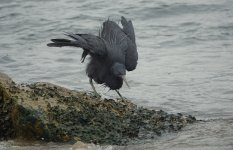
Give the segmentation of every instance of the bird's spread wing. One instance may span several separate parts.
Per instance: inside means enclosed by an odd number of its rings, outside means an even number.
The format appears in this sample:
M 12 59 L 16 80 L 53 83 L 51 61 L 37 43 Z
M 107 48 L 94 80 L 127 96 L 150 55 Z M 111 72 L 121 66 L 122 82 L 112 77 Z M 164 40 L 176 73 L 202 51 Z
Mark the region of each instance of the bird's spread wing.
M 127 36 L 126 41 L 127 39 L 127 46 L 125 60 L 125 65 L 127 70 L 130 71 L 134 70 L 135 69 L 137 65 L 138 55 L 136 43 L 135 38 L 134 28 L 132 23 L 131 20 L 127 21 L 125 17 L 122 16 L 121 18 L 121 22 L 123 27 L 123 31 Z
M 119 25 L 112 21 L 108 20 L 103 23 L 103 25 L 102 30 L 100 36 L 111 45 L 124 46 L 124 44 L 126 44 L 124 39 L 127 37 L 123 31 L 122 33 L 122 29 L 119 26 Z
M 127 70 L 130 71 L 134 70 L 136 68 L 137 64 L 138 56 L 135 39 L 135 35 L 133 25 L 131 21 L 129 20 L 128 22 L 122 15 L 121 20 L 121 21 L 123 28 L 123 29 L 117 24 L 115 22 L 111 21 L 108 20 L 103 23 L 103 27 L 100 36 L 102 38 L 110 44 L 110 46 L 116 46 L 119 50 L 120 48 L 121 52 L 125 57 L 123 58 L 119 58 L 120 60 L 124 62 Z

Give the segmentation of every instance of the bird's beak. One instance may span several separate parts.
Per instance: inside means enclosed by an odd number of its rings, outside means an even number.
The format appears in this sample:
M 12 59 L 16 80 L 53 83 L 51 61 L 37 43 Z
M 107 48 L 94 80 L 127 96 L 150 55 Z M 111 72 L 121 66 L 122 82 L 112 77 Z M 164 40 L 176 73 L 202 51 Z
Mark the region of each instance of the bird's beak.
M 127 86 L 129 89 L 130 87 L 126 79 L 125 75 L 122 75 L 121 77 Z

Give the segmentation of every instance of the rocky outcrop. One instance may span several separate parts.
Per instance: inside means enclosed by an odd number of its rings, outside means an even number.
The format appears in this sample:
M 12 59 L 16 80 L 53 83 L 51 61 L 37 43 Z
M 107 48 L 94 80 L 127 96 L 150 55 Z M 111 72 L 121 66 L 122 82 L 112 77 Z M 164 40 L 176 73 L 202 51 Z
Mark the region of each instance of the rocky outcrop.
M 76 141 L 90 142 L 102 144 L 110 144 L 123 145 L 132 140 L 139 139 L 152 138 L 165 132 L 177 131 L 189 123 L 193 123 L 196 119 L 189 115 L 185 115 L 180 113 L 176 114 L 169 114 L 163 111 L 150 110 L 145 108 L 139 107 L 127 100 L 100 99 L 89 95 L 85 92 L 71 90 L 55 85 L 48 83 L 20 84 L 16 84 L 6 75 L 2 73 L 0 75 L 0 139 L 19 138 L 34 140 L 40 140 L 61 142 Z

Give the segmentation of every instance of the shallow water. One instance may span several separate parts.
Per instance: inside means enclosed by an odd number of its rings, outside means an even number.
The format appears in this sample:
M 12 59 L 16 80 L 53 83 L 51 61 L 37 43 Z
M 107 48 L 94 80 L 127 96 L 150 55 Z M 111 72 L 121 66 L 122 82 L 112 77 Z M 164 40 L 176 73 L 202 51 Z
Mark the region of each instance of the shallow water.
M 92 90 L 85 74 L 85 64 L 80 63 L 81 50 L 73 48 L 50 48 L 46 46 L 50 39 L 56 37 L 64 37 L 62 32 L 76 32 L 97 34 L 102 22 L 109 17 L 114 20 L 119 19 L 122 14 L 132 20 L 135 27 L 139 56 L 138 66 L 136 70 L 127 74 L 127 78 L 131 87 L 130 89 L 124 86 L 121 90 L 122 95 L 130 99 L 136 104 L 154 109 L 162 109 L 171 112 L 181 112 L 193 115 L 199 119 L 208 120 L 188 127 L 181 132 L 173 135 L 165 135 L 146 144 L 136 145 L 150 149 L 202 149 L 232 149 L 233 128 L 232 124 L 233 116 L 233 21 L 233 0 L 208 0 L 202 1 L 188 0 L 161 0 L 151 1 L 145 0 L 127 1 L 121 0 L 117 1 L 53 0 L 46 1 L 26 0 L 0 0 L 0 71 L 7 73 L 18 83 L 23 82 L 49 81 L 72 89 L 83 90 Z M 0 149 L 13 149 L 15 144 L 19 146 L 15 149 L 33 149 L 42 148 L 51 149 L 71 147 L 54 143 L 33 145 L 29 148 L 19 142 L 10 141 L 0 143 Z M 96 89 L 106 97 L 117 97 L 116 93 L 98 85 Z M 126 149 L 132 149 L 136 146 L 130 146 Z

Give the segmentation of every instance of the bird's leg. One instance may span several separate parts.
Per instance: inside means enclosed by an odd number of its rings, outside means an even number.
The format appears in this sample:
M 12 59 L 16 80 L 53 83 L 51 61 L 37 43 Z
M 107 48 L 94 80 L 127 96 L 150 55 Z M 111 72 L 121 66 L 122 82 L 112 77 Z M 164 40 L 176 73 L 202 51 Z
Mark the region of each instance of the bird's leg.
M 93 83 L 92 78 L 89 78 L 89 83 L 90 83 L 96 97 L 101 97 L 97 92 L 95 88 Z
M 118 90 L 115 90 L 122 100 L 124 100 L 124 99 Z

